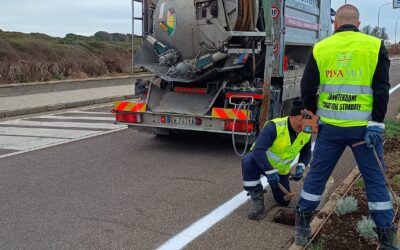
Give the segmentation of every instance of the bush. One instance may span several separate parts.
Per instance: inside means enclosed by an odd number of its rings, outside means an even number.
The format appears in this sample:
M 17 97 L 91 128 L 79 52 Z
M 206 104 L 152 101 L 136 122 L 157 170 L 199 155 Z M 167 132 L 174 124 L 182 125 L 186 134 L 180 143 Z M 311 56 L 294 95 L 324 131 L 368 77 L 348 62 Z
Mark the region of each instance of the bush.
M 339 216 L 340 216 L 356 211 L 358 208 L 358 203 L 355 197 L 353 196 L 349 196 L 342 198 L 338 199 L 337 204 L 335 209 L 335 213 Z
M 357 231 L 360 235 L 361 236 L 367 239 L 376 239 L 379 237 L 373 229 L 375 226 L 375 224 L 373 220 L 367 217 L 363 216 L 361 220 L 357 222 Z
M 100 76 L 111 73 L 131 73 L 131 66 L 132 62 L 131 53 L 131 36 L 123 34 L 109 34 L 105 32 L 99 32 L 94 36 L 83 36 L 70 33 L 63 38 L 56 38 L 48 36 L 45 34 L 36 33 L 26 34 L 18 32 L 0 32 L 0 75 L 0 84 L 7 83 L 41 81 L 65 79 L 77 75 L 86 75 L 90 77 Z M 135 37 L 135 46 L 139 46 L 141 40 Z M 112 42 L 101 41 L 101 38 L 107 39 L 108 35 Z

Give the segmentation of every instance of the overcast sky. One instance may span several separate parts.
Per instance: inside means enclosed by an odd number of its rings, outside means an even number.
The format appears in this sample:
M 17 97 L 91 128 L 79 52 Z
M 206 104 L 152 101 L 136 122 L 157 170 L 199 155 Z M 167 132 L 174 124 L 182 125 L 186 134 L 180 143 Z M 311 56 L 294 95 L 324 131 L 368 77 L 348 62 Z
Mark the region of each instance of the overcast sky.
M 112 33 L 116 32 L 121 33 L 131 33 L 131 0 L 94 0 L 90 1 L 80 0 L 0 0 L 0 29 L 8 31 L 16 31 L 28 33 L 33 32 L 45 33 L 49 35 L 63 37 L 68 33 L 72 33 L 84 35 L 92 35 L 98 31 L 106 31 Z M 393 1 L 391 0 L 348 0 L 347 2 L 355 5 L 359 8 L 361 15 L 362 26 L 369 24 L 372 26 L 377 26 L 378 18 L 378 10 L 381 5 Z M 396 18 L 400 16 L 400 9 L 394 10 L 391 4 L 382 7 L 380 18 L 380 26 L 386 27 L 391 40 L 394 40 Z M 332 0 L 332 6 L 335 10 L 346 1 L 344 0 Z M 397 38 L 400 40 L 400 31 Z

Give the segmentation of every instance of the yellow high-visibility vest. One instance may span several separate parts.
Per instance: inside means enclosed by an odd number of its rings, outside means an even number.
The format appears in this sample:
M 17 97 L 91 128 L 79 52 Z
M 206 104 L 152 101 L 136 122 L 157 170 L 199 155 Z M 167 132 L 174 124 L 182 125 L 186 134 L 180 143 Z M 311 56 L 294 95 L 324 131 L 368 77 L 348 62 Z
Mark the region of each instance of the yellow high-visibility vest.
M 274 122 L 276 127 L 276 132 L 277 136 L 272 146 L 267 150 L 266 155 L 269 162 L 274 169 L 277 169 L 279 174 L 283 175 L 287 175 L 290 170 L 291 164 L 304 146 L 310 141 L 312 135 L 303 132 L 299 133 L 292 145 L 289 130 L 289 125 L 288 117 L 284 117 L 282 118 L 277 118 L 267 122 L 266 125 L 270 122 Z M 252 151 L 256 143 L 254 143 L 251 149 Z
M 318 67 L 320 78 L 320 83 L 318 109 L 317 114 L 324 123 L 342 127 L 366 126 L 371 118 L 371 114 L 373 106 L 373 99 L 372 82 L 374 74 L 378 61 L 381 40 L 377 38 L 355 31 L 344 31 L 336 33 L 316 44 L 313 50 L 313 54 Z

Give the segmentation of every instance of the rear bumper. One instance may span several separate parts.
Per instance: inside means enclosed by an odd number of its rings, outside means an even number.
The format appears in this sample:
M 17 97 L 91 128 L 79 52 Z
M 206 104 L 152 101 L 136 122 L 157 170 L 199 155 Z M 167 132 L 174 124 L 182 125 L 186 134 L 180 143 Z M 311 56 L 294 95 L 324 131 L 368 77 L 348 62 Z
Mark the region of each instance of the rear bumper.
M 224 125 L 225 119 L 215 118 L 211 116 L 196 116 L 177 114 L 168 114 L 148 112 L 140 113 L 141 117 L 141 123 L 135 123 L 115 122 L 118 124 L 122 124 L 127 125 L 131 128 L 141 128 L 179 130 L 205 132 L 224 134 L 232 134 L 232 130 L 224 130 Z M 190 118 L 194 119 L 201 120 L 201 124 L 180 124 L 172 123 L 172 117 L 186 118 Z M 252 135 L 256 132 L 253 131 L 248 133 L 244 132 L 235 132 L 235 135 L 240 135 L 244 136 L 248 135 Z

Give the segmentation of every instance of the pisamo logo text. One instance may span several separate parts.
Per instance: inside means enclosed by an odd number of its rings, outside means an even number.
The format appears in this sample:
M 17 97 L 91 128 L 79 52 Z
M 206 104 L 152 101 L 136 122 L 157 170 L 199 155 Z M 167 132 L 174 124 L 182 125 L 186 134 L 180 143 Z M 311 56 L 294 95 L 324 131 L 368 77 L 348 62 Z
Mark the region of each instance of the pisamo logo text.
M 348 70 L 340 69 L 329 69 L 327 70 L 326 71 L 326 77 L 329 78 L 361 78 L 363 74 L 362 70 L 360 69 L 346 69 Z

